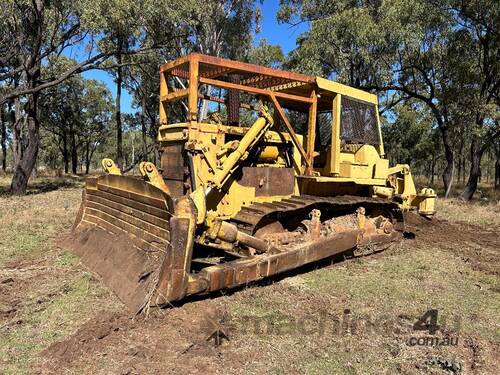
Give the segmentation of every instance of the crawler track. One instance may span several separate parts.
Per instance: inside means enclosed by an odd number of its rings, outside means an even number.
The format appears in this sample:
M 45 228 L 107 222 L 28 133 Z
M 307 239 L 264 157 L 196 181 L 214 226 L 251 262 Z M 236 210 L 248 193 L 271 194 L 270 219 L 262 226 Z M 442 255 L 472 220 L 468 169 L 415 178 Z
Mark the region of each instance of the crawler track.
M 351 196 L 324 197 L 305 195 L 301 195 L 270 203 L 255 203 L 247 207 L 242 208 L 231 221 L 242 231 L 248 234 L 254 234 L 259 228 L 268 223 L 274 221 L 279 221 L 284 222 L 290 219 L 299 217 L 306 218 L 309 212 L 313 209 L 319 209 L 323 212 L 354 212 L 359 207 L 364 207 L 367 209 L 373 209 L 377 208 L 381 209 L 390 216 L 396 230 L 400 231 L 404 231 L 404 219 L 402 213 L 397 204 L 386 199 L 378 198 Z

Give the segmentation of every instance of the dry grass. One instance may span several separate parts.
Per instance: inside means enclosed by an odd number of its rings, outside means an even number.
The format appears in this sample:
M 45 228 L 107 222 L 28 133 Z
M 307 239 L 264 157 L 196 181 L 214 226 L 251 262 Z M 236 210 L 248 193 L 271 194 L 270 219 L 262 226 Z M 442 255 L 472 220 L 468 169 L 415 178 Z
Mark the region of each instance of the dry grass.
M 66 179 L 45 178 L 33 181 L 27 196 L 19 197 L 3 194 L 0 199 L 0 292 L 0 372 L 7 374 L 27 373 L 39 352 L 54 342 L 71 333 L 88 318 L 91 312 L 106 299 L 110 299 L 113 307 L 114 297 L 95 280 L 92 275 L 82 269 L 76 257 L 56 247 L 55 240 L 71 227 L 81 200 L 81 188 L 67 187 L 81 184 L 77 181 Z M 0 189 L 7 190 L 8 180 L 3 177 L 0 181 Z
M 231 340 L 210 357 L 210 363 L 223 363 L 227 373 L 382 374 L 450 373 L 445 363 L 463 366 L 463 373 L 474 373 L 471 369 L 474 363 L 476 374 L 495 373 L 499 364 L 496 358 L 500 344 L 500 281 L 497 274 L 478 268 L 459 252 L 435 243 L 420 241 L 417 237 L 379 255 L 351 260 L 292 276 L 265 286 L 253 287 L 204 303 L 225 311 L 228 315 L 225 320 Z M 49 179 L 35 182 L 30 189 L 31 194 L 24 197 L 0 196 L 0 322 L 0 373 L 13 374 L 28 373 L 33 365 L 41 362 L 40 353 L 54 342 L 68 337 L 100 310 L 119 311 L 123 308 L 115 297 L 95 278 L 83 268 L 76 257 L 58 248 L 54 241 L 71 226 L 80 202 L 81 191 L 76 180 Z M 438 200 L 438 218 L 474 224 L 481 230 L 498 231 L 499 219 L 498 203 L 464 203 L 452 200 Z M 410 347 L 406 341 L 414 332 L 411 325 L 430 308 L 439 309 L 438 323 L 444 328 L 437 335 L 458 337 L 459 345 L 455 347 Z M 142 344 L 138 342 L 147 326 L 140 328 L 141 336 L 133 337 L 135 330 L 123 333 L 123 343 L 104 352 L 93 353 L 81 361 L 102 373 L 115 372 L 117 363 L 132 344 L 145 345 L 159 333 L 157 329 L 147 333 Z M 166 365 L 186 361 L 178 343 L 168 343 L 173 349 L 160 355 Z M 178 321 L 161 323 L 167 328 L 181 333 L 192 328 L 192 320 L 186 318 L 184 327 Z M 191 311 L 193 303 L 173 310 L 171 314 Z M 344 331 L 342 324 L 346 317 L 359 323 L 356 328 L 350 323 Z M 223 360 L 242 355 L 248 364 Z M 76 367 L 66 370 L 70 373 L 86 372 L 87 367 Z M 444 232 L 442 241 L 459 243 L 460 239 L 449 239 Z M 201 355 L 190 357 L 192 361 L 209 361 Z M 7 179 L 0 179 L 0 191 L 6 189 Z M 131 359 L 147 363 L 149 357 Z M 487 249 L 490 254 L 498 252 L 498 247 Z
M 460 222 L 495 228 L 500 227 L 500 201 L 481 201 L 465 202 L 459 199 L 437 199 L 437 218 L 454 222 Z
M 442 369 L 430 364 L 431 358 L 443 358 L 464 367 L 470 366 L 470 354 L 466 348 L 468 340 L 481 343 L 483 354 L 490 352 L 489 363 L 474 364 L 481 367 L 481 374 L 491 373 L 495 347 L 500 343 L 499 323 L 500 319 L 499 277 L 472 270 L 464 260 L 437 249 L 412 249 L 412 241 L 406 241 L 384 257 L 369 257 L 343 263 L 286 279 L 271 287 L 250 289 L 237 296 L 228 306 L 237 331 L 246 332 L 237 340 L 242 352 L 253 350 L 259 354 L 259 360 L 246 368 L 247 373 L 289 373 L 295 371 L 308 374 L 347 374 L 440 373 Z M 438 309 L 438 322 L 442 328 L 437 337 L 445 337 L 443 331 L 460 340 L 457 347 L 430 348 L 407 345 L 409 337 L 429 334 L 412 331 L 412 324 L 429 309 Z

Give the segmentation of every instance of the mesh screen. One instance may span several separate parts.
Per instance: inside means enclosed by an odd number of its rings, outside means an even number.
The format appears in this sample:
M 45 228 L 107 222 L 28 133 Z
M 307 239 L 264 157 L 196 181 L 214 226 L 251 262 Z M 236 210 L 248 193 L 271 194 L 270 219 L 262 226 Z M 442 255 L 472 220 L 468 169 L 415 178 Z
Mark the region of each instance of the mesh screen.
M 355 143 L 376 145 L 380 144 L 380 140 L 377 125 L 376 115 L 375 111 L 376 109 L 374 105 L 359 102 L 343 96 L 341 103 L 341 139 L 348 143 Z
M 332 111 L 326 111 L 322 112 L 319 112 L 317 116 L 316 139 L 316 145 L 321 147 L 330 145 L 331 141 L 332 123 Z

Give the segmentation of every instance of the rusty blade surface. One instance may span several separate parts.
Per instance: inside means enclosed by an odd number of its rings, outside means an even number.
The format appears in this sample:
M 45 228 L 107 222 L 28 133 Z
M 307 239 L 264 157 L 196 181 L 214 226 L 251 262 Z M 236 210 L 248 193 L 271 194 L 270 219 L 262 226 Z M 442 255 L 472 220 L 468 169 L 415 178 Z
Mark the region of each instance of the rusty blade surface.
M 70 248 L 75 254 L 80 256 L 83 262 L 88 268 L 101 276 L 105 284 L 110 287 L 132 312 L 138 312 L 148 301 L 156 286 L 160 269 L 170 240 L 170 232 L 169 221 L 171 216 L 172 200 L 160 190 L 143 181 L 130 177 L 106 175 L 88 180 L 83 196 L 81 208 L 71 234 L 64 240 L 63 245 Z

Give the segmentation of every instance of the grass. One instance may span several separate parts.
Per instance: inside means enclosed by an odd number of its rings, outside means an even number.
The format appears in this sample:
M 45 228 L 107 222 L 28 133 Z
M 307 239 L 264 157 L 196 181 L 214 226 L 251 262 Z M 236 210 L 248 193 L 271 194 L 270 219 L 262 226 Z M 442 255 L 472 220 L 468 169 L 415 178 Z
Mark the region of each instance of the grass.
M 247 373 L 285 373 L 296 372 L 308 374 L 392 374 L 449 373 L 459 368 L 471 368 L 473 363 L 481 374 L 495 373 L 498 365 L 494 359 L 500 345 L 500 278 L 487 270 L 474 268 L 466 257 L 458 251 L 450 251 L 451 246 L 440 248 L 432 243 L 406 240 L 395 248 L 379 256 L 356 259 L 285 279 L 265 289 L 252 288 L 235 297 L 228 305 L 236 332 L 245 332 L 237 344 L 242 352 L 250 350 L 260 353 L 259 363 L 245 368 Z M 498 202 L 476 202 L 471 203 L 440 199 L 437 207 L 438 219 L 456 223 L 472 224 L 484 231 L 497 232 L 500 218 Z M 430 334 L 413 331 L 413 324 L 429 309 L 438 309 L 438 323 L 441 329 L 436 336 L 441 338 L 449 336 L 458 338 L 460 344 L 455 347 L 417 347 L 408 345 L 409 337 Z M 483 356 L 482 360 L 471 359 L 470 348 L 477 345 Z M 459 238 L 447 238 L 444 231 L 442 240 L 461 246 L 471 246 L 461 243 Z M 495 253 L 499 250 L 498 246 L 485 251 Z M 304 323 L 310 330 L 299 329 Z M 347 320 L 349 329 L 342 326 Z M 482 247 L 480 242 L 474 246 Z
M 0 222 L 7 224 L 0 226 L 0 281 L 13 279 L 11 283 L 1 284 L 0 310 L 15 310 L 14 315 L 0 320 L 0 372 L 7 374 L 21 374 L 30 372 L 30 368 L 40 351 L 76 330 L 104 300 L 110 300 L 110 307 L 118 304 L 111 294 L 93 279 L 92 275 L 78 267 L 79 259 L 73 255 L 56 247 L 55 240 L 71 227 L 80 203 L 81 195 L 80 182 L 69 183 L 67 179 L 46 178 L 35 180 L 28 190 L 30 195 L 19 197 L 6 194 L 0 195 Z M 7 178 L 0 178 L 0 190 L 7 190 Z M 51 189 L 39 189 L 48 182 Z
M 259 289 L 251 289 L 229 306 L 237 331 L 246 333 L 241 339 L 242 351 L 250 350 L 246 343 L 263 356 L 259 362 L 273 364 L 275 373 L 288 373 L 293 370 L 308 374 L 420 373 L 429 369 L 429 353 L 463 364 L 462 348 L 436 348 L 432 350 L 409 346 L 406 341 L 414 334 L 413 325 L 428 309 L 438 309 L 439 338 L 450 335 L 459 339 L 462 345 L 471 336 L 484 343 L 500 344 L 500 300 L 498 296 L 499 277 L 472 270 L 461 258 L 435 248 L 413 250 L 411 241 L 407 241 L 387 256 L 363 258 L 283 280 L 280 287 L 263 292 Z M 288 352 L 288 364 L 272 358 L 276 353 Z M 247 372 L 258 373 L 265 368 L 249 368 Z M 295 279 L 299 278 L 302 287 L 297 289 Z
M 491 184 L 479 183 L 475 194 L 471 202 L 466 202 L 460 198 L 464 185 L 460 183 L 455 183 L 452 187 L 449 199 L 441 198 L 445 195 L 441 184 L 432 187 L 438 192 L 437 209 L 437 218 L 456 222 L 463 222 L 483 226 L 496 226 L 500 225 L 500 189 L 495 190 Z M 427 178 L 422 176 L 415 176 L 415 182 L 418 187 L 430 186 Z
M 486 227 L 497 228 L 500 226 L 500 201 L 481 201 L 467 202 L 457 199 L 437 199 L 437 218 L 447 220 L 454 222 L 462 222 Z
M 0 198 L 2 207 L 0 214 L 0 221 L 9 224 L 0 226 L 0 267 L 9 261 L 38 256 L 45 250 L 44 246 L 49 238 L 70 227 L 79 206 L 81 194 L 80 189 L 66 188 L 45 193 L 19 197 L 13 196 L 4 196 Z
M 468 366 L 475 361 L 480 374 L 494 373 L 496 354 L 500 345 L 500 280 L 497 275 L 472 266 L 466 258 L 444 246 L 417 241 L 407 241 L 380 255 L 345 261 L 287 278 L 264 287 L 251 287 L 209 302 L 227 311 L 231 342 L 220 350 L 221 355 L 247 356 L 249 364 L 225 368 L 228 372 L 258 374 L 262 373 L 279 374 L 297 373 L 312 374 L 393 374 L 450 373 L 442 363 L 450 363 Z M 40 362 L 40 353 L 53 343 L 71 335 L 86 321 L 103 309 L 117 311 L 123 308 L 115 297 L 79 264 L 79 258 L 55 246 L 55 239 L 71 227 L 80 202 L 81 192 L 79 181 L 67 182 L 51 178 L 35 180 L 28 196 L 18 197 L 0 194 L 0 227 L 0 373 L 11 374 L 29 373 L 33 365 Z M 473 224 L 482 230 L 496 231 L 500 222 L 499 205 L 491 200 L 470 203 L 439 199 L 438 204 L 438 218 L 454 222 Z M 459 346 L 434 348 L 409 346 L 407 339 L 414 334 L 413 323 L 429 309 L 438 309 L 439 338 L 448 335 L 459 338 Z M 96 366 L 104 369 L 117 358 L 99 358 L 103 362 Z M 7 189 L 8 180 L 0 177 L 0 192 Z M 165 361 L 184 361 L 184 356 L 164 357 Z M 480 348 L 477 361 L 471 353 L 473 344 Z M 52 189 L 45 189 L 41 186 L 48 181 Z M 112 349 L 126 353 L 126 347 Z
M 50 344 L 70 333 L 84 320 L 90 311 L 86 306 L 88 301 L 90 285 L 90 274 L 83 274 L 67 280 L 50 300 L 39 299 L 43 296 L 38 292 L 27 296 L 30 302 L 24 307 L 17 325 L 5 327 L 1 335 L 0 354 L 1 361 L 6 364 L 4 373 L 22 373 L 28 370 L 34 355 Z
M 311 289 L 326 292 L 332 289 L 349 297 L 349 306 L 355 316 L 360 315 L 407 316 L 415 320 L 429 309 L 438 309 L 442 316 L 451 321 L 462 320 L 461 333 L 467 335 L 480 331 L 484 337 L 493 340 L 500 340 L 495 322 L 500 321 L 500 302 L 495 291 L 495 286 L 499 286 L 498 281 L 493 277 L 469 269 L 467 264 L 461 259 L 435 248 L 412 251 L 411 242 L 408 241 L 401 246 L 400 252 L 390 255 L 383 259 L 366 258 L 333 269 L 322 269 L 305 276 L 306 283 Z M 487 286 L 481 289 L 476 284 L 481 279 Z
M 45 193 L 59 189 L 81 187 L 83 186 L 83 179 L 76 175 L 69 175 L 62 177 L 56 177 L 48 175 L 42 175 L 30 178 L 27 193 L 29 195 Z M 0 195 L 7 196 L 9 193 L 12 176 L 11 174 L 0 173 Z

